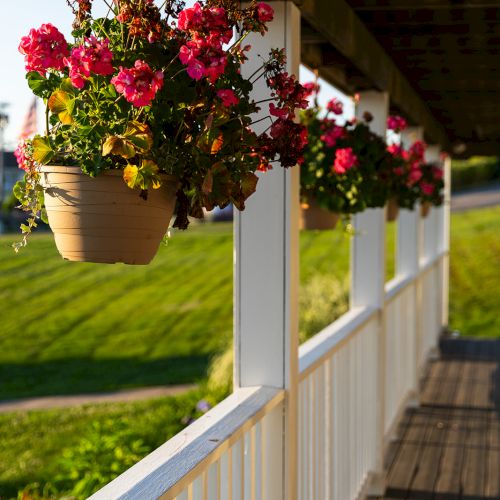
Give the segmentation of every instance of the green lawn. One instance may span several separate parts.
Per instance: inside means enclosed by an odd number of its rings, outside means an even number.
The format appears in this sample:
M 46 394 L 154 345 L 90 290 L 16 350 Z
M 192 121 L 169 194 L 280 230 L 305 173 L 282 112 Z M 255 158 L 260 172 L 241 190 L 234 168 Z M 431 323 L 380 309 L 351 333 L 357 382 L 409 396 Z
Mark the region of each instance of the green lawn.
M 0 236 L 0 399 L 40 395 L 105 391 L 128 387 L 191 382 L 204 377 L 210 357 L 225 347 L 232 335 L 232 228 L 230 223 L 194 226 L 189 231 L 175 234 L 149 266 L 104 265 L 66 262 L 60 258 L 49 234 L 34 236 L 28 247 L 16 255 L 10 246 L 13 236 Z M 322 274 L 345 280 L 348 264 L 349 238 L 339 230 L 334 232 L 310 232 L 302 234 L 302 279 L 305 284 L 313 275 Z
M 200 416 L 195 407 L 202 394 L 201 390 L 195 390 L 184 395 L 134 403 L 94 405 L 64 409 L 0 414 L 0 499 L 17 498 L 17 492 L 37 483 L 50 492 L 53 486 L 58 493 L 71 491 L 79 479 L 84 478 L 83 482 L 90 491 L 81 491 L 77 498 L 84 498 L 154 449 L 185 427 L 187 418 Z M 216 402 L 213 395 L 211 403 Z M 62 497 L 56 493 L 55 498 Z M 24 499 L 33 500 L 31 496 Z
M 452 218 L 452 229 L 450 283 L 450 328 L 458 330 L 464 336 L 500 337 L 500 207 L 496 207 L 454 214 Z

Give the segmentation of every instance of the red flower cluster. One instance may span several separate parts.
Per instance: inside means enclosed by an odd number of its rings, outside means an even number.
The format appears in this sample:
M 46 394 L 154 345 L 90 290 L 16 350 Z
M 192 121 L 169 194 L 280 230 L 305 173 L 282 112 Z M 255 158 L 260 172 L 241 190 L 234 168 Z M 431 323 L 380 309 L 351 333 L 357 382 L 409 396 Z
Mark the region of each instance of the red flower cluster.
M 336 145 L 338 139 L 344 138 L 346 136 L 346 132 L 345 128 L 340 126 L 336 125 L 335 120 L 324 118 L 321 124 L 321 128 L 324 132 L 320 137 L 327 147 L 332 148 Z
M 320 90 L 320 85 L 315 82 L 309 82 L 302 84 L 307 94 L 307 98 L 311 97 L 314 94 L 318 94 Z
M 161 21 L 161 13 L 152 0 L 128 0 L 125 2 L 120 2 L 120 11 L 116 18 L 119 22 L 129 24 L 130 35 L 149 39 L 147 40 L 152 43 L 161 39 L 163 28 Z
M 395 115 L 390 115 L 387 119 L 387 128 L 396 132 L 400 132 L 406 129 L 407 125 L 407 121 L 403 118 L 401 116 Z
M 69 66 L 69 76 L 73 85 L 80 90 L 84 87 L 86 79 L 93 73 L 99 75 L 109 75 L 113 73 L 114 69 L 112 63 L 113 54 L 109 49 L 109 40 L 105 39 L 101 41 L 94 36 L 85 39 L 84 44 L 73 48 L 70 57 L 65 59 L 65 63 Z
M 278 158 L 283 167 L 290 167 L 303 162 L 303 153 L 308 140 L 307 128 L 294 122 L 296 108 L 306 109 L 308 105 L 307 96 L 309 95 L 308 90 L 301 85 L 294 75 L 290 75 L 286 72 L 276 72 L 269 66 L 266 70 L 266 79 L 268 87 L 272 89 L 270 96 L 276 99 L 276 103 L 270 103 L 269 110 L 271 115 L 277 117 L 270 130 L 270 139 L 265 133 L 261 138 L 271 156 Z
M 29 35 L 22 37 L 19 47 L 19 51 L 25 56 L 25 66 L 27 71 L 37 71 L 44 77 L 47 69 L 52 69 L 62 70 L 65 65 L 64 60 L 68 53 L 68 45 L 63 35 L 56 27 L 49 23 L 41 25 L 40 29 L 31 29 Z
M 429 195 L 429 196 L 433 194 L 435 187 L 433 184 L 423 181 L 419 184 L 421 190 L 425 195 Z
M 225 107 L 230 107 L 239 103 L 239 99 L 236 95 L 233 90 L 229 89 L 222 89 L 217 91 L 217 96 L 221 99 L 222 103 Z
M 293 119 L 295 116 L 295 108 L 307 109 L 308 105 L 307 98 L 309 94 L 307 89 L 301 85 L 294 75 L 290 75 L 286 72 L 275 74 L 267 78 L 267 84 L 272 90 L 271 96 L 278 98 L 278 107 L 271 103 L 270 107 L 270 111 L 273 116 L 277 116 L 284 119 Z
M 278 119 L 272 125 L 270 131 L 271 139 L 267 141 L 268 150 L 278 159 L 282 167 L 291 167 L 297 164 L 302 164 L 304 160 L 303 155 L 304 150 L 308 142 L 308 135 L 307 128 L 288 119 Z
M 337 115 L 341 115 L 343 112 L 343 106 L 342 102 L 335 98 L 333 98 L 328 102 L 326 107 L 328 111 L 328 112 L 332 112 Z
M 261 22 L 270 22 L 273 20 L 274 16 L 274 12 L 273 8 L 269 5 L 263 2 L 259 2 L 256 7 L 256 9 L 257 19 Z
M 111 83 L 115 86 L 116 90 L 124 95 L 125 99 L 136 107 L 146 106 L 150 105 L 155 96 L 157 91 L 162 88 L 164 77 L 163 72 L 159 71 L 153 72 L 146 62 L 137 59 L 133 68 L 126 68 L 120 67 L 119 73 L 111 79 Z
M 358 157 L 354 154 L 353 149 L 349 147 L 350 148 L 341 148 L 336 150 L 334 163 L 333 167 L 333 171 L 338 174 L 344 174 L 350 169 L 358 165 Z
M 189 38 L 180 49 L 179 57 L 182 64 L 187 65 L 187 72 L 190 77 L 196 80 L 206 77 L 214 84 L 224 72 L 227 59 L 227 55 L 223 49 L 223 45 L 231 40 L 233 33 L 229 27 L 225 9 L 217 7 L 203 7 L 197 1 L 192 8 L 186 8 L 179 14 L 178 23 L 178 29 L 187 33 Z
M 271 6 L 264 2 L 259 2 L 247 10 L 248 13 L 243 24 L 244 29 L 255 32 L 260 32 L 263 36 L 267 30 L 266 23 L 271 22 L 274 18 L 274 11 Z

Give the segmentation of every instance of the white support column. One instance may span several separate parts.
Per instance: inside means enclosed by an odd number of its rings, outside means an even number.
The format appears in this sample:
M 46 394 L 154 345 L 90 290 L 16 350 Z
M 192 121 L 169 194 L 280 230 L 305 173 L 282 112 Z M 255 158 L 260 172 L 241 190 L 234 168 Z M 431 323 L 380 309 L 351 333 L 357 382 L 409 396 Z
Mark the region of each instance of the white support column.
M 378 441 L 378 459 L 371 473 L 368 496 L 382 496 L 385 491 L 384 450 L 386 361 L 386 336 L 384 316 L 385 289 L 386 243 L 386 208 L 367 210 L 354 216 L 353 221 L 355 232 L 351 248 L 351 307 L 364 306 L 371 306 L 380 309 L 377 345 L 377 362 L 378 366 L 377 385 L 377 412 L 376 421 Z M 389 106 L 389 94 L 373 91 L 368 91 L 361 93 L 356 109 L 356 116 L 361 119 L 365 112 L 369 112 L 374 118 L 370 123 L 370 129 L 385 139 L 386 135 L 386 128 Z
M 414 210 L 402 209 L 398 220 L 397 238 L 397 266 L 398 274 L 415 277 L 414 299 L 413 306 L 415 312 L 414 316 L 416 321 L 414 343 L 414 385 L 412 398 L 409 402 L 409 406 L 418 406 L 420 398 L 420 353 L 423 345 L 422 306 L 422 300 L 419 274 L 420 270 L 420 261 L 423 251 L 423 226 L 420 214 L 420 203 L 416 202 Z M 424 137 L 424 128 L 420 126 L 408 127 L 402 134 L 402 143 L 406 150 L 416 141 L 422 141 Z
M 353 224 L 356 232 L 351 249 L 351 306 L 373 306 L 379 308 L 383 307 L 385 295 L 384 287 L 385 283 L 385 209 L 369 209 L 353 217 Z M 356 110 L 356 118 L 361 119 L 364 113 L 368 112 L 373 116 L 373 120 L 369 124 L 372 131 L 385 138 L 386 134 L 386 127 L 389 105 L 389 94 L 373 91 L 367 91 L 360 94 L 360 98 Z
M 281 450 L 278 461 L 275 456 L 266 473 L 270 483 L 264 486 L 265 500 L 297 500 L 297 400 L 298 372 L 298 302 L 299 254 L 298 227 L 299 205 L 299 168 L 284 169 L 276 165 L 268 173 L 260 175 L 257 192 L 249 198 L 245 212 L 236 212 L 234 235 L 235 242 L 234 271 L 234 387 L 262 385 L 284 388 L 287 392 L 283 418 L 266 427 L 263 438 L 267 449 Z M 275 13 L 275 20 L 269 24 L 269 32 L 264 38 L 257 34 L 249 40 L 254 55 L 242 68 L 242 74 L 250 75 L 262 64 L 258 54 L 266 58 L 271 48 L 286 47 L 287 71 L 298 76 L 300 59 L 300 11 L 292 2 L 278 1 L 272 3 Z M 259 101 L 270 95 L 263 81 L 259 81 L 254 90 Z
M 422 264 L 424 264 L 435 259 L 439 252 L 439 231 L 438 210 L 434 207 L 432 207 L 427 217 L 423 219 L 423 247 Z M 429 145 L 426 151 L 425 157 L 426 161 L 440 165 L 440 157 L 441 149 L 439 145 Z
M 419 271 L 419 264 L 421 243 L 420 216 L 420 208 L 418 203 L 414 210 L 401 209 L 398 220 L 397 233 L 397 252 L 396 264 L 397 274 L 404 276 L 416 276 Z M 415 141 L 423 139 L 423 127 L 410 127 L 403 132 L 401 140 L 404 147 L 407 148 Z
M 441 222 L 439 244 L 440 242 L 440 250 L 443 254 L 442 264 L 443 268 L 442 301 L 442 325 L 443 329 L 448 327 L 449 319 L 449 272 L 450 258 L 449 254 L 450 244 L 450 233 L 451 227 L 450 222 L 451 194 L 451 158 L 447 157 L 443 162 L 444 178 L 444 202 L 440 210 L 440 218 Z

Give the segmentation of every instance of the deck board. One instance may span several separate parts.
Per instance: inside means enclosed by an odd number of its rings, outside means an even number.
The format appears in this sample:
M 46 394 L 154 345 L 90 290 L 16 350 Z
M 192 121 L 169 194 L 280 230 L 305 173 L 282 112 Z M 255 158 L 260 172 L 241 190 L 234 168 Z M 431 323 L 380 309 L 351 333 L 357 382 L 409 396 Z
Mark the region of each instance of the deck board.
M 479 500 L 500 499 L 500 341 L 486 340 L 448 339 L 441 342 L 441 358 L 431 363 L 422 384 L 419 407 L 407 410 L 399 425 L 397 437 L 392 443 L 386 459 L 387 471 L 386 499 Z

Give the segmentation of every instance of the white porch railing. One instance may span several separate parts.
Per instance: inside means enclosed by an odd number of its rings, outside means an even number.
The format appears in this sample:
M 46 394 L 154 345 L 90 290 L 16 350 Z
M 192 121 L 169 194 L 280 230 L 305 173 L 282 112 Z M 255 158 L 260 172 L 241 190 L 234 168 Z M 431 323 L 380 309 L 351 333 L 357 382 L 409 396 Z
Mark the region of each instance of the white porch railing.
M 298 348 L 298 171 L 275 168 L 269 172 L 243 214 L 236 215 L 235 231 L 235 393 L 91 497 L 95 500 L 110 499 L 243 500 L 350 500 L 367 493 L 382 493 L 384 444 L 409 398 L 418 399 L 418 381 L 429 352 L 435 348 L 440 334 L 447 321 L 448 203 L 423 222 L 417 211 L 402 211 L 397 225 L 397 277 L 385 285 L 385 209 L 376 209 L 356 216 L 351 263 L 352 278 L 350 311 Z M 300 29 L 300 12 L 291 2 L 272 2 L 277 16 L 266 38 L 251 41 L 264 54 L 272 46 L 287 46 L 289 72 L 298 74 Z M 387 94 L 369 92 L 362 94 L 357 114 L 368 109 L 374 116 L 372 128 L 383 135 L 390 98 Z M 422 137 L 422 129 L 412 129 L 407 134 Z M 440 149 L 433 147 L 428 158 L 434 160 Z M 447 172 L 447 198 L 449 202 L 449 176 Z

